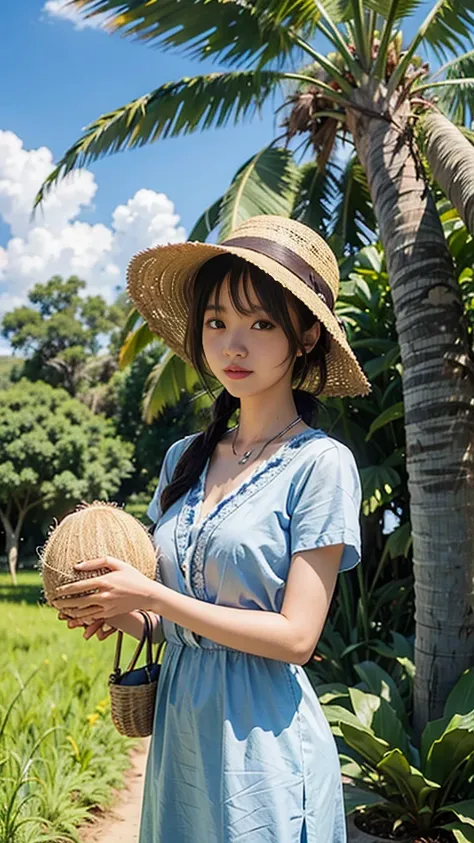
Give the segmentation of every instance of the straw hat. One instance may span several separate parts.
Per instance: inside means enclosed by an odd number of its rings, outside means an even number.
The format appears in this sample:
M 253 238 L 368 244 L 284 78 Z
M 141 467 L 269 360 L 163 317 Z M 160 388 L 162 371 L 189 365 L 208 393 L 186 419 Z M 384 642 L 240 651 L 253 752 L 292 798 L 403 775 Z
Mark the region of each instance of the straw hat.
M 127 272 L 127 289 L 131 298 L 151 329 L 175 352 L 187 363 L 191 363 L 184 350 L 184 341 L 189 309 L 185 294 L 186 282 L 193 277 L 204 263 L 219 254 L 232 254 L 244 259 L 264 271 L 301 300 L 327 329 L 332 339 L 327 357 L 327 382 L 322 394 L 330 396 L 352 396 L 369 393 L 370 385 L 349 345 L 341 322 L 333 311 L 339 288 L 339 270 L 334 254 L 322 237 L 302 223 L 279 216 L 263 215 L 250 218 L 236 228 L 227 239 L 218 245 L 196 242 L 189 242 L 153 247 L 137 253 L 130 261 Z M 301 387 L 311 392 L 318 386 L 319 374 L 317 367 L 312 366 Z

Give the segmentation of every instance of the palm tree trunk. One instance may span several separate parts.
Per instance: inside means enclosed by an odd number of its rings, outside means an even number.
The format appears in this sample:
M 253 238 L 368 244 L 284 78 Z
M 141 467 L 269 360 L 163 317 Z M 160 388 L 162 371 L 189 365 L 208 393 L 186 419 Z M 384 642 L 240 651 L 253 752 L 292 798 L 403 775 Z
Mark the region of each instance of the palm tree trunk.
M 433 110 L 426 114 L 422 123 L 426 138 L 425 152 L 433 175 L 460 215 L 470 233 L 474 236 L 474 147 L 454 124 L 438 111 Z
M 418 736 L 428 719 L 440 717 L 448 693 L 463 670 L 474 663 L 474 617 L 471 604 L 473 585 L 474 532 L 473 435 L 473 384 L 462 364 L 462 353 L 469 354 L 459 287 L 454 277 L 451 260 L 431 194 L 419 174 L 406 135 L 401 133 L 407 127 L 408 107 L 406 103 L 395 114 L 397 125 L 356 112 L 349 114 L 349 125 L 367 177 L 386 257 L 402 359 L 409 486 L 413 540 L 416 614 L 414 716 L 414 728 Z M 382 109 L 366 89 L 354 91 L 360 105 Z

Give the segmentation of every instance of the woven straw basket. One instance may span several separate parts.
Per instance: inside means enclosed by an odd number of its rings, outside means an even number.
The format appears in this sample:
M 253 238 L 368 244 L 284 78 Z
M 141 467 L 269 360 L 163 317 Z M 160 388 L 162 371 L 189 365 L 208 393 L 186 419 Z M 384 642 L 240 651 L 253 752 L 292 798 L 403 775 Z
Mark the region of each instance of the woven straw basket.
M 114 725 L 121 734 L 130 737 L 146 737 L 152 734 L 153 727 L 154 713 L 160 668 L 158 660 L 164 646 L 164 642 L 157 648 L 154 660 L 152 653 L 152 622 L 147 612 L 140 611 L 145 620 L 145 624 L 142 638 L 137 647 L 127 670 L 122 673 L 119 664 L 123 637 L 123 633 L 119 630 L 117 642 L 114 665 L 114 670 L 109 679 L 109 688 L 111 703 L 111 714 Z M 142 669 L 135 666 L 146 642 L 146 664 Z
M 94 500 L 90 505 L 86 503 L 80 504 L 73 513 L 69 514 L 58 524 L 52 526 L 45 544 L 39 554 L 40 569 L 42 574 L 45 599 L 51 604 L 58 586 L 84 579 L 89 579 L 108 572 L 107 568 L 92 572 L 77 572 L 73 566 L 80 561 L 99 558 L 107 555 L 126 562 L 151 579 L 156 577 L 156 551 L 147 529 L 135 518 L 121 509 L 116 504 Z M 93 594 L 95 589 L 89 588 L 81 594 Z

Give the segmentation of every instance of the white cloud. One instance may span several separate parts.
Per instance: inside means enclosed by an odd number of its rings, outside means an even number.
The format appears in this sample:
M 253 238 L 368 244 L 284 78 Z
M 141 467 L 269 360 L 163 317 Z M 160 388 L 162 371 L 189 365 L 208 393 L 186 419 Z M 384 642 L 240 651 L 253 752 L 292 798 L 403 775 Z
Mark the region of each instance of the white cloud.
M 98 15 L 91 18 L 87 18 L 76 8 L 70 5 L 69 0 L 47 0 L 41 10 L 51 17 L 69 21 L 73 23 L 78 30 L 89 28 L 98 29 L 102 27 L 105 19 L 104 15 Z
M 0 131 L 0 216 L 10 229 L 11 237 L 0 251 L 0 315 L 27 301 L 28 290 L 37 282 L 46 282 L 54 273 L 66 277 L 75 273 L 87 281 L 86 295 L 100 293 L 111 302 L 117 286 L 124 287 L 126 265 L 134 252 L 155 245 L 185 240 L 185 231 L 181 226 L 172 201 L 164 194 L 147 189 L 138 190 L 127 202 L 114 208 L 110 225 L 102 223 L 90 224 L 78 219 L 82 211 L 90 207 L 98 189 L 93 174 L 87 170 L 78 170 L 58 185 L 45 201 L 43 208 L 31 217 L 32 203 L 40 185 L 54 165 L 51 151 L 45 147 L 32 150 L 25 150 L 21 139 L 11 131 Z

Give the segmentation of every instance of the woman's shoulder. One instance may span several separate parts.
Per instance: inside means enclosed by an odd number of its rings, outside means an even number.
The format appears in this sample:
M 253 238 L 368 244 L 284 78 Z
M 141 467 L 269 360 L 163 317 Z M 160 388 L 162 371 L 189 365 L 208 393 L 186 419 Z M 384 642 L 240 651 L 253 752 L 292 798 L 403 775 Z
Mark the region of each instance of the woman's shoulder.
M 298 447 L 298 458 L 292 461 L 292 469 L 291 486 L 302 489 L 308 482 L 312 485 L 316 482 L 326 485 L 336 481 L 343 475 L 349 475 L 353 477 L 355 483 L 358 484 L 358 470 L 356 461 L 352 450 L 344 443 L 320 429 L 315 429 L 313 434 L 302 438 L 302 447 Z
M 164 460 L 168 473 L 171 475 L 181 455 L 196 437 L 200 435 L 200 432 L 189 434 L 173 442 L 168 448 L 165 454 Z
M 321 429 L 314 429 L 312 435 L 308 434 L 308 438 L 303 437 L 303 446 L 300 450 L 303 464 L 309 465 L 324 457 L 324 462 L 338 462 L 342 460 L 351 462 L 355 460 L 352 450 L 345 444 L 327 433 Z

